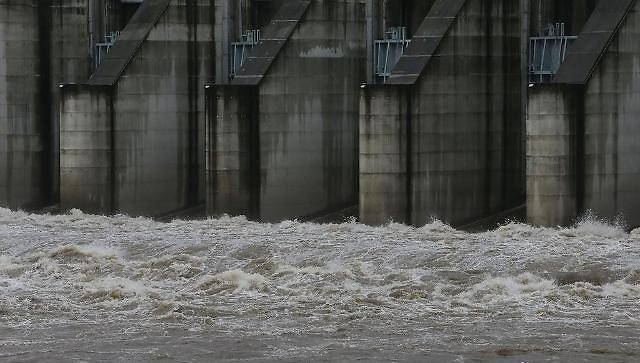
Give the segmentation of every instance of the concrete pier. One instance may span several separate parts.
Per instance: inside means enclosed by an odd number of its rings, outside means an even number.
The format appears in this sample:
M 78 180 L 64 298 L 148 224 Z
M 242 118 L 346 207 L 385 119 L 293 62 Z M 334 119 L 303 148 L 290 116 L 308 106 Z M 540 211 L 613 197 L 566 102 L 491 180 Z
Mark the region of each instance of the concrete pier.
M 42 179 L 52 179 L 48 167 L 48 150 L 51 130 L 47 118 L 48 110 L 42 110 L 40 103 L 46 95 L 48 88 L 38 76 L 44 67 L 41 55 L 39 24 L 40 9 L 37 1 L 0 2 L 0 205 L 16 208 L 35 206 L 46 201 L 49 197 L 47 187 L 41 183 Z
M 244 215 L 249 218 L 258 219 L 260 215 L 259 205 L 260 189 L 260 162 L 258 93 L 256 87 L 238 86 L 209 88 L 207 100 L 207 138 L 206 149 L 207 171 L 207 213 L 214 215 L 219 214 Z
M 360 127 L 360 218 L 364 223 L 379 224 L 392 220 L 421 226 L 434 216 L 452 224 L 463 224 L 521 204 L 524 199 L 524 187 L 522 183 L 522 139 L 520 13 L 519 3 L 512 1 L 440 1 L 435 1 L 414 34 L 407 49 L 387 78 L 373 80 L 384 84 L 364 88 Z M 397 108 L 409 110 L 405 116 Z
M 393 221 L 421 226 L 434 217 L 459 227 L 526 206 L 529 222 L 541 225 L 568 225 L 586 211 L 611 219 L 621 215 L 633 226 L 640 225 L 640 70 L 639 0 L 159 0 L 155 1 L 88 0 L 0 1 L 0 206 L 36 210 L 53 205 L 104 214 L 119 213 L 167 218 L 184 213 L 245 215 L 252 219 L 270 222 L 296 218 L 312 220 L 355 210 L 363 223 L 377 225 Z
M 91 55 L 93 47 L 89 41 L 91 37 L 91 30 L 88 25 L 92 8 L 97 8 L 96 0 L 61 0 L 56 1 L 43 1 L 48 4 L 51 10 L 49 25 L 51 30 L 48 37 L 50 58 L 50 90 L 47 103 L 50 110 L 50 121 L 52 132 L 52 146 L 53 151 L 51 165 L 53 180 L 51 184 L 53 201 L 59 202 L 60 182 L 60 132 L 60 90 L 59 85 L 63 83 L 71 83 L 75 84 L 86 82 L 92 72 Z
M 361 93 L 360 136 L 359 146 L 360 160 L 359 166 L 360 174 L 359 178 L 360 194 L 360 215 L 363 220 L 371 223 L 391 220 L 399 222 L 405 222 L 409 220 L 410 195 L 410 153 L 409 104 L 408 99 L 410 95 L 405 88 L 385 85 L 373 85 L 362 89 Z
M 58 82 L 76 82 L 87 79 L 89 72 L 88 61 L 87 12 L 88 0 L 68 0 L 54 1 L 43 0 L 39 1 L 12 1 L 0 3 L 0 205 L 16 208 L 33 209 L 56 203 L 58 196 L 58 113 Z
M 576 179 L 578 158 L 576 141 L 575 137 L 579 120 L 578 112 L 582 103 L 580 92 L 571 86 L 556 85 L 532 88 L 529 93 L 527 128 L 527 208 L 528 220 L 536 224 L 545 225 L 569 224 L 576 216 L 577 190 Z
M 208 99 L 211 104 L 208 120 L 207 181 L 209 215 L 244 214 L 260 220 L 275 221 L 291 218 L 301 218 L 328 213 L 357 203 L 357 137 L 359 101 L 358 88 L 365 75 L 365 16 L 363 2 L 353 0 L 322 0 L 312 1 L 292 0 L 284 1 L 273 17 L 261 30 L 261 42 L 250 51 L 246 64 L 233 78 L 211 86 Z
M 598 216 L 612 219 L 621 214 L 632 227 L 640 224 L 640 150 L 638 141 L 640 137 L 640 47 L 640 3 L 633 0 L 614 0 L 599 3 L 589 18 L 551 84 L 535 85 L 530 94 L 528 115 L 527 180 L 528 221 L 535 224 L 546 225 L 567 224 L 586 211 L 591 211 Z
M 212 1 L 198 0 L 144 1 L 119 36 L 117 41 L 88 81 L 82 85 L 70 85 L 62 87 L 61 129 L 61 208 L 81 207 L 93 212 L 104 213 L 122 212 L 132 215 L 162 215 L 204 202 L 203 186 L 204 182 L 204 83 L 213 77 L 214 54 L 213 22 L 215 7 Z

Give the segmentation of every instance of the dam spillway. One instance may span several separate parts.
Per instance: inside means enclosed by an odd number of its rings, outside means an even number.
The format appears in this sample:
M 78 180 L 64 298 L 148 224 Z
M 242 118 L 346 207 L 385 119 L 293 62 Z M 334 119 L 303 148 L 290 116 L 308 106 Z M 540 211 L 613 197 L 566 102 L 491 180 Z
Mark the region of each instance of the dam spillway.
M 516 1 L 304 0 L 279 1 L 183 0 L 141 1 L 95 0 L 0 2 L 0 205 L 34 210 L 54 204 L 63 209 L 79 208 L 91 213 L 159 216 L 199 207 L 208 215 L 242 215 L 265 221 L 317 217 L 348 208 L 365 223 L 380 224 L 393 220 L 419 226 L 434 217 L 456 225 L 468 223 L 526 204 L 529 222 L 544 225 L 568 224 L 588 210 L 608 218 L 621 214 L 633 225 L 640 225 L 640 174 L 637 170 L 638 89 L 637 0 Z M 535 43 L 551 37 L 566 39 L 560 58 L 546 48 L 542 59 Z M 585 49 L 594 56 L 579 77 L 575 60 L 585 59 Z
M 640 151 L 638 142 L 640 129 L 640 75 L 638 67 L 640 60 L 638 41 L 640 37 L 640 5 L 636 1 L 619 0 L 607 3 L 601 2 L 591 8 L 591 14 L 577 32 L 577 38 L 551 80 L 532 85 L 529 94 L 527 137 L 527 212 L 529 222 L 544 225 L 567 224 L 586 211 L 611 219 L 621 216 L 632 225 L 640 224 Z
M 207 167 L 208 209 L 211 214 L 236 213 L 268 221 L 317 215 L 357 203 L 357 143 L 358 91 L 365 64 L 364 30 L 365 22 L 362 4 L 357 1 L 288 1 L 261 31 L 261 41 L 249 53 L 245 64 L 228 82 L 212 85 L 208 90 L 212 108 L 207 119 L 209 143 L 207 150 Z
M 132 215 L 160 215 L 192 205 L 204 199 L 200 190 L 203 174 L 200 167 L 203 141 L 199 139 L 204 105 L 203 99 L 204 83 L 211 77 L 213 44 L 210 16 L 213 12 L 209 1 L 187 2 L 155 1 L 144 2 L 119 34 L 118 38 L 90 78 L 82 84 L 61 85 L 61 187 L 60 200 L 62 208 L 79 208 L 100 213 L 122 212 Z
M 434 1 L 411 36 L 410 42 L 390 73 L 375 76 L 363 90 L 360 126 L 360 217 L 363 222 L 380 224 L 392 217 L 394 221 L 420 225 L 433 216 L 456 224 L 468 222 L 520 204 L 524 191 L 521 176 L 522 162 L 521 158 L 522 138 L 520 26 L 518 6 L 512 1 Z

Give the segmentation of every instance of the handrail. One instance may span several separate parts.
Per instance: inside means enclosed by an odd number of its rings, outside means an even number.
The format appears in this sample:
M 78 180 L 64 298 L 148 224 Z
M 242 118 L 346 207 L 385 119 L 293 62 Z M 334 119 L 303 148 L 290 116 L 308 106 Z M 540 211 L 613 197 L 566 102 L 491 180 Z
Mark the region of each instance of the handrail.
M 378 77 L 382 77 L 384 83 L 391 74 L 393 69 L 411 42 L 407 37 L 406 27 L 394 27 L 388 29 L 385 33 L 385 39 L 375 40 L 374 54 L 375 60 L 374 64 L 375 70 L 375 75 Z
M 121 32 L 112 32 L 106 35 L 103 42 L 96 43 L 95 48 L 96 46 L 95 59 L 95 68 L 97 69 L 100 64 L 106 55 L 109 51 L 114 45 Z
M 543 83 L 550 80 L 558 71 L 566 57 L 568 48 L 577 40 L 578 36 L 569 36 L 564 34 L 564 23 L 558 23 L 550 26 L 546 30 L 546 35 L 529 38 L 530 45 L 529 60 L 529 79 L 530 83 Z
M 246 30 L 241 36 L 241 40 L 237 42 L 231 42 L 231 53 L 230 51 L 231 58 L 230 67 L 231 65 L 230 76 L 233 78 L 237 74 L 244 64 L 248 56 L 248 53 L 250 49 L 259 44 L 261 34 L 260 30 Z

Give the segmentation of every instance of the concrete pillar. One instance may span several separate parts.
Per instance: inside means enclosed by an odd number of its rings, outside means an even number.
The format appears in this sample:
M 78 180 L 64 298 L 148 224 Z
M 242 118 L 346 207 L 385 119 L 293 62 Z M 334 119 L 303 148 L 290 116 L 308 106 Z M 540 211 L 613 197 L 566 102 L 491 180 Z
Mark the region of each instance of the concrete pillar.
M 467 1 L 417 82 L 411 100 L 412 142 L 411 179 L 411 224 L 422 225 L 435 217 L 453 224 L 465 224 L 521 205 L 524 198 L 522 178 L 522 143 L 521 72 L 520 16 L 519 2 L 506 1 Z
M 43 54 L 43 43 L 40 39 L 43 33 L 39 20 L 45 16 L 47 9 L 36 1 L 0 1 L 0 206 L 8 206 L 14 208 L 35 208 L 47 204 L 51 198 L 50 188 L 51 178 L 51 171 L 49 167 L 51 126 L 48 122 L 48 109 L 42 107 L 48 93 L 47 70 L 47 54 Z
M 361 1 L 324 0 L 320 1 L 285 1 L 274 19 L 263 29 L 264 41 L 252 49 L 246 66 L 229 84 L 233 85 L 250 84 L 257 88 L 255 124 L 259 125 L 259 164 L 252 172 L 259 176 L 259 213 L 255 216 L 261 220 L 276 221 L 291 218 L 306 218 L 331 213 L 357 204 L 358 87 L 365 78 L 365 9 Z M 229 197 L 213 195 L 224 190 L 214 190 L 209 195 L 210 200 L 233 200 Z M 209 211 L 226 212 L 215 206 L 210 207 Z M 237 94 L 235 90 L 229 88 L 229 95 Z M 208 188 L 215 187 L 216 182 L 209 182 Z M 232 206 L 226 211 L 235 211 L 239 208 Z M 209 160 L 220 159 L 212 155 Z M 208 136 L 218 140 L 214 134 Z
M 90 213 L 115 213 L 115 192 L 113 176 L 114 156 L 113 150 L 114 142 L 112 90 L 108 87 L 96 87 L 68 85 L 61 88 L 61 99 L 60 106 L 61 118 L 60 122 L 61 154 L 60 174 L 61 186 L 61 209 L 77 208 Z
M 387 202 L 405 203 L 408 210 L 402 215 L 409 224 L 422 225 L 435 217 L 453 224 L 469 223 L 521 205 L 524 199 L 523 166 L 523 105 L 522 90 L 523 68 L 521 59 L 523 52 L 520 2 L 510 1 L 443 1 L 435 2 L 418 31 L 420 35 L 410 45 L 383 87 L 398 84 L 405 85 L 407 115 L 393 113 L 393 108 L 380 95 L 390 96 L 381 91 L 370 91 L 368 96 L 378 98 L 365 101 L 361 115 L 361 149 L 360 170 L 361 206 L 360 215 L 365 223 L 380 223 L 405 206 L 386 207 Z M 398 157 L 388 165 L 375 158 L 389 158 L 387 147 L 396 148 L 396 143 L 369 136 L 365 128 L 368 123 L 394 125 L 398 116 L 404 117 L 408 138 L 404 158 L 409 166 L 397 165 Z M 394 172 L 406 173 L 408 179 L 404 183 L 406 198 L 390 197 L 398 188 L 380 182 L 384 177 L 370 174 L 389 174 L 389 166 L 405 168 Z M 374 202 L 377 193 L 378 205 Z M 388 119 L 370 121 L 375 118 Z
M 260 184 L 259 165 L 259 153 L 257 95 L 257 88 L 250 86 L 240 87 L 211 87 L 208 92 L 207 141 L 206 154 L 207 166 L 207 214 L 214 216 L 225 214 L 234 215 L 244 215 L 250 218 L 257 218 L 259 211 L 259 188 Z
M 84 86 L 79 89 L 65 101 L 62 118 L 67 122 L 62 131 L 75 130 L 73 113 L 82 112 L 97 124 L 105 123 L 106 111 L 102 106 L 108 102 L 96 95 L 110 94 L 110 103 L 112 142 L 106 146 L 111 154 L 110 184 L 112 203 L 95 199 L 90 193 L 76 192 L 76 179 L 64 176 L 63 181 L 62 205 L 66 207 L 81 207 L 97 212 L 110 213 L 114 211 L 135 215 L 166 215 L 203 203 L 205 174 L 204 163 L 204 84 L 212 79 L 215 62 L 213 20 L 216 16 L 212 0 L 168 1 L 143 3 L 101 65 Z M 68 151 L 83 147 L 67 139 L 61 155 L 63 170 L 71 170 L 78 174 L 90 172 L 91 164 L 84 163 Z M 102 188 L 103 175 L 94 183 L 96 188 Z
M 89 50 L 87 0 L 43 0 L 4 2 L 0 4 L 0 48 L 5 50 L 0 52 L 0 68 L 4 69 L 0 76 L 0 99 L 0 123 L 5 125 L 5 140 L 1 143 L 5 153 L 0 164 L 0 185 L 4 185 L 5 192 L 0 192 L 2 203 L 13 207 L 36 208 L 56 203 L 59 193 L 59 95 L 58 84 L 62 82 L 85 82 L 89 74 Z
M 357 158 L 359 86 L 365 78 L 365 11 L 360 1 L 322 0 L 313 2 L 260 84 L 261 202 L 261 219 L 271 221 L 328 213 L 357 204 Z
M 519 136 L 520 140 L 520 189 L 526 193 L 526 120 L 527 116 L 529 68 L 529 37 L 531 26 L 531 0 L 520 0 L 520 33 L 519 37 L 520 41 L 520 58 L 521 74 L 520 103 L 521 111 Z
M 50 110 L 50 120 L 52 127 L 52 150 L 51 167 L 53 171 L 53 181 L 52 185 L 54 195 L 59 199 L 59 169 L 60 137 L 59 133 L 60 127 L 60 90 L 59 85 L 63 83 L 70 83 L 79 84 L 87 81 L 92 71 L 91 56 L 91 44 L 88 23 L 90 18 L 89 9 L 89 0 L 60 0 L 50 2 L 51 14 L 49 22 L 48 40 L 50 44 L 50 72 L 51 76 L 48 106 Z
M 566 86 L 540 85 L 531 89 L 529 93 L 527 129 L 527 221 L 532 224 L 550 226 L 570 224 L 578 215 L 578 198 L 577 182 L 578 166 L 579 111 L 582 107 L 580 100 L 580 91 Z
M 204 202 L 204 97 L 204 84 L 211 79 L 212 49 L 214 45 L 211 0 L 174 1 L 167 7 L 133 56 L 133 60 L 125 69 L 114 85 L 114 127 L 116 131 L 115 160 L 115 181 L 117 185 L 117 210 L 133 215 L 160 215 L 169 213 Z
M 407 94 L 409 90 L 405 87 L 369 86 L 361 90 L 360 115 L 360 139 L 359 143 L 360 187 L 359 201 L 360 205 L 360 222 L 375 225 L 383 224 L 391 220 L 401 223 L 408 223 L 410 219 L 409 212 L 410 202 L 408 178 L 409 167 L 408 106 Z
M 584 112 L 584 208 L 592 210 L 599 216 L 611 219 L 621 216 L 629 223 L 630 227 L 640 226 L 640 49 L 640 2 L 636 1 L 603 55 L 599 64 L 585 89 Z

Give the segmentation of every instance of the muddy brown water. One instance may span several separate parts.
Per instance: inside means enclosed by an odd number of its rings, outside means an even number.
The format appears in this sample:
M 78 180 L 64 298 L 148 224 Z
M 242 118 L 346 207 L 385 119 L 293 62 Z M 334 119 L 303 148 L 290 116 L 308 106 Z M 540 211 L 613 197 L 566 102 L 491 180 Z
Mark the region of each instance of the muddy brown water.
M 354 223 L 320 225 L 287 221 L 277 224 L 253 223 L 241 217 L 162 223 L 143 218 L 89 216 L 78 211 L 58 216 L 36 215 L 0 209 L 0 362 L 194 362 L 407 361 L 434 362 L 640 362 L 640 231 L 625 232 L 621 227 L 587 219 L 570 228 L 540 228 L 514 222 L 483 233 L 464 233 L 435 220 L 417 229 L 395 224 L 382 227 L 370 227 Z

